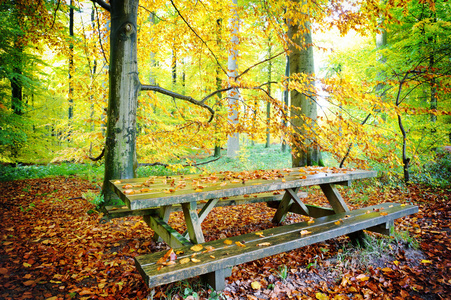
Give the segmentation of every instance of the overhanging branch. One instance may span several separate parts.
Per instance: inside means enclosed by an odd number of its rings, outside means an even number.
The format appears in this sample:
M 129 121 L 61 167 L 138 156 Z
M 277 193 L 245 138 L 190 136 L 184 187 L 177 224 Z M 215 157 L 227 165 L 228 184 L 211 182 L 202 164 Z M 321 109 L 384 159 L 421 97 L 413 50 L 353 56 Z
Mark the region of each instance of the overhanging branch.
M 102 0 L 91 0 L 91 1 L 100 5 L 101 7 L 110 12 L 111 10 L 111 6 L 107 3 Z
M 152 91 L 154 91 L 174 98 L 186 101 L 204 108 L 208 110 L 211 114 L 210 118 L 208 122 L 212 121 L 215 114 L 215 111 L 209 106 L 204 103 L 207 98 L 205 98 L 201 101 L 199 101 L 189 96 L 186 96 L 163 88 L 159 86 L 151 85 L 141 85 L 141 90 Z M 220 91 L 216 91 L 216 92 L 207 96 L 208 98 L 215 94 L 219 92 Z

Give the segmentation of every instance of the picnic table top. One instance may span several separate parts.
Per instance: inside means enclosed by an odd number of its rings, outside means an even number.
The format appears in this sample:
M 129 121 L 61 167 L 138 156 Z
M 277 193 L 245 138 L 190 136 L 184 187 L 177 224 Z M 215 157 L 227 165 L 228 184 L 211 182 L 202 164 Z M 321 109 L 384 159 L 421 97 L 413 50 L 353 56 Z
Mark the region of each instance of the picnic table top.
M 135 210 L 189 202 L 242 195 L 248 195 L 263 192 L 267 192 L 314 185 L 342 183 L 365 178 L 375 177 L 378 173 L 374 171 L 351 169 L 344 169 L 321 167 L 302 167 L 277 170 L 264 170 L 233 172 L 223 172 L 204 174 L 152 177 L 115 180 L 109 181 L 113 189 L 131 210 Z

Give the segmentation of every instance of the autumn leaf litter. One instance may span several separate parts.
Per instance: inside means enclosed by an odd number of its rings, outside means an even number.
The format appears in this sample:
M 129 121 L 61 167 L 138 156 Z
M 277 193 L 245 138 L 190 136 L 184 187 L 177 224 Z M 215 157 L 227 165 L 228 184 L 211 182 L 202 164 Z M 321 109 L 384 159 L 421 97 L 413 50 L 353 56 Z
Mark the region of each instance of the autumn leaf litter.
M 74 177 L 23 180 L 0 183 L 1 226 L 0 271 L 0 299 L 142 299 L 151 294 L 135 268 L 133 258 L 138 255 L 170 249 L 164 244 L 151 241 L 153 231 L 138 217 L 115 219 L 107 223 L 101 222 L 102 214 L 87 214 L 94 206 L 80 196 L 89 190 L 96 191 L 89 183 Z M 451 293 L 451 282 L 450 203 L 451 192 L 412 185 L 407 191 L 394 190 L 376 192 L 367 203 L 352 208 L 365 206 L 386 200 L 403 203 L 410 202 L 420 206 L 419 213 L 396 222 L 397 229 L 408 232 L 419 241 L 419 250 L 410 249 L 402 240 L 387 242 L 385 251 L 352 248 L 346 236 L 234 267 L 231 277 L 227 278 L 226 290 L 221 295 L 231 299 L 357 299 L 369 298 L 392 299 L 446 299 Z M 250 205 L 215 208 L 202 224 L 207 241 L 224 238 L 250 232 L 257 232 L 275 226 L 270 222 L 274 210 L 261 203 Z M 189 285 L 200 289 L 197 293 L 204 298 L 211 292 L 196 285 L 196 278 L 180 283 L 175 283 L 157 287 L 153 292 L 155 298 L 171 297 L 175 299 L 183 299 L 182 285 Z M 173 213 L 169 223 L 180 232 L 185 231 L 181 213 Z M 314 192 L 307 200 L 311 204 L 324 204 L 324 199 Z M 286 223 L 310 220 L 296 215 L 289 215 Z M 286 266 L 286 274 L 281 273 L 281 266 Z

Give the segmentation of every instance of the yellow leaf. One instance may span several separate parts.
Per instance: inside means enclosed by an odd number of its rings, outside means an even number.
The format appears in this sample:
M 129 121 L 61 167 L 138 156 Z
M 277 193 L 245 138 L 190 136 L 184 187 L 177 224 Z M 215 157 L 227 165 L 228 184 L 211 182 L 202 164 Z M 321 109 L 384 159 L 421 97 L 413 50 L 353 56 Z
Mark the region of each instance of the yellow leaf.
M 316 223 L 315 222 L 315 220 L 313 219 L 309 219 L 307 223 L 310 224 Z
M 190 258 L 188 257 L 184 257 L 186 258 L 182 258 L 180 261 L 180 264 L 185 264 L 189 262 L 190 260 Z
M 196 191 L 194 192 L 202 192 L 203 190 L 199 188 L 194 190 Z
M 329 297 L 326 295 L 322 293 L 318 292 L 319 293 L 316 293 L 315 297 L 317 298 L 315 299 L 322 300 L 329 300 Z
M 399 266 L 400 262 L 396 260 L 397 261 L 393 261 L 393 263 L 397 266 Z
M 224 242 L 224 244 L 229 245 L 231 245 L 233 242 L 230 240 L 226 239 Z
M 215 259 L 215 256 L 211 255 L 210 254 L 210 258 Z
M 365 281 L 369 280 L 369 276 L 368 276 L 364 274 L 361 274 L 356 277 L 356 278 L 361 281 Z
M 385 268 L 383 268 L 382 271 L 385 272 L 392 272 L 393 270 L 391 268 L 387 267 Z
M 252 289 L 257 290 L 259 290 L 261 288 L 261 284 L 259 282 L 255 281 L 251 283 L 251 285 Z
M 236 244 L 236 245 L 240 247 L 245 247 L 245 245 L 238 241 L 234 243 Z
M 256 245 L 260 247 L 266 246 L 270 246 L 272 244 L 268 242 L 263 242 L 265 243 L 260 243 Z
M 340 221 L 339 220 L 333 223 L 336 225 L 340 225 Z
M 306 230 L 302 230 L 302 231 L 300 232 L 301 236 L 307 235 L 312 233 Z
M 31 264 L 24 262 L 23 265 L 25 267 L 31 267 Z
M 191 261 L 195 263 L 198 263 L 202 261 L 200 260 L 195 258 L 191 258 Z
M 190 248 L 191 250 L 196 252 L 202 250 L 203 248 L 204 247 L 200 244 L 196 244 L 198 245 L 195 245 Z
M 433 262 L 429 260 L 421 260 L 421 263 L 427 264 L 431 264 Z

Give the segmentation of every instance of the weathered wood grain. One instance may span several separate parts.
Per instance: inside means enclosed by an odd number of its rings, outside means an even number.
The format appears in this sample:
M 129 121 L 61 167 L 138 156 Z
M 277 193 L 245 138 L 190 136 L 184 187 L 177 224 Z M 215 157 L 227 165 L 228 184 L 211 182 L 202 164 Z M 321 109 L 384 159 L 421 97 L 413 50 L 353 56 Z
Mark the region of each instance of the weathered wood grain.
M 312 224 L 300 223 L 277 227 L 262 231 L 263 237 L 254 233 L 228 238 L 232 241 L 232 245 L 225 245 L 223 239 L 202 244 L 206 246 L 212 246 L 216 250 L 205 253 L 199 252 L 195 257 L 201 261 L 197 263 L 191 261 L 182 265 L 177 262 L 174 266 L 160 268 L 155 262 L 165 253 L 153 253 L 135 258 L 137 268 L 142 275 L 147 285 L 151 287 L 181 280 L 203 274 L 209 274 L 216 281 L 224 280 L 222 271 L 235 265 L 287 251 L 368 228 L 388 223 L 395 219 L 418 212 L 418 207 L 409 205 L 402 206 L 398 204 L 386 203 L 371 207 L 332 215 L 319 218 Z M 195 253 L 188 247 L 183 247 L 177 250 L 184 252 L 178 258 L 190 257 Z M 245 247 L 240 247 L 234 243 L 239 242 L 244 243 Z M 300 234 L 300 230 L 308 230 L 309 234 Z M 258 246 L 264 242 L 269 243 L 269 246 Z M 223 287 L 223 283 L 217 282 L 216 287 Z

